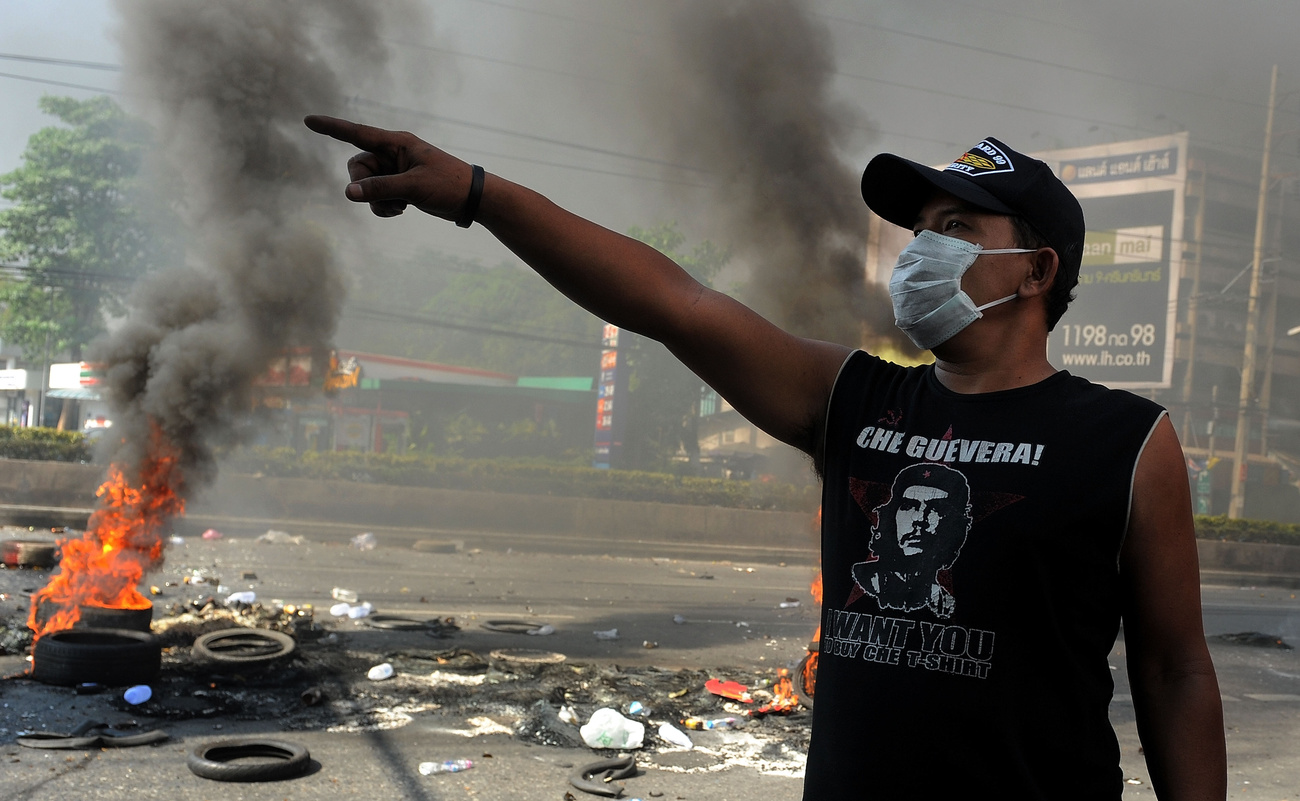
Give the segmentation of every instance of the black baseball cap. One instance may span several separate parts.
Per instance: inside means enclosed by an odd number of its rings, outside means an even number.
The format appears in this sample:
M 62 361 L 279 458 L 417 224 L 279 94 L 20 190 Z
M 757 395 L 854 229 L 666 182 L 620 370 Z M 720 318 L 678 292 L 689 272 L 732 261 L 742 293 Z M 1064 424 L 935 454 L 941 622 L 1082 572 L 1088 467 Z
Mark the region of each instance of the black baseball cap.
M 888 222 L 911 230 L 921 209 L 936 189 L 944 191 L 984 211 L 1021 217 L 1045 238 L 1058 255 L 1062 268 L 1071 279 L 1077 277 L 1082 255 L 1085 227 L 1083 213 L 1078 201 L 1044 162 L 1017 152 L 991 136 L 980 142 L 943 169 L 937 169 L 890 154 L 879 154 L 869 162 L 862 177 L 862 194 L 869 208 Z

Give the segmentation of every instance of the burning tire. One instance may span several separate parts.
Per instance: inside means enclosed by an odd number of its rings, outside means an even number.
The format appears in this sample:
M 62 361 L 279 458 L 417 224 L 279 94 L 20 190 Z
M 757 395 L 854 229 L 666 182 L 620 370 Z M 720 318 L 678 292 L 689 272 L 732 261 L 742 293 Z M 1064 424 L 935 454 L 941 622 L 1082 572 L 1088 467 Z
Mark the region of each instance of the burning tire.
M 111 686 L 119 686 L 149 683 L 157 677 L 161 667 L 161 645 L 152 635 L 142 632 L 120 629 L 99 629 L 88 628 L 57 631 L 42 636 L 33 647 L 33 678 L 44 683 L 68 686 L 83 683 L 96 683 Z
M 794 691 L 801 705 L 810 710 L 813 710 L 813 695 L 816 679 L 818 649 L 816 648 L 817 642 L 809 646 L 809 651 L 801 660 L 795 668 L 793 679 Z
M 282 659 L 293 653 L 296 648 L 296 642 L 292 637 L 277 631 L 261 629 L 233 628 L 208 633 L 196 639 L 191 650 L 192 658 L 202 661 L 248 666 L 262 665 Z
M 109 608 L 87 603 L 77 606 L 77 619 L 71 624 L 71 628 L 80 629 L 127 629 L 148 633 L 151 629 L 153 609 L 151 603 L 139 608 Z M 48 626 L 49 621 L 64 610 L 61 604 L 42 597 L 37 593 L 33 601 L 35 608 L 35 620 L 43 628 Z
M 195 775 L 212 780 L 232 782 L 251 782 L 272 781 L 295 777 L 305 772 L 309 766 L 309 753 L 304 746 L 284 741 L 243 738 L 221 740 L 198 745 L 188 756 L 187 765 Z M 257 761 L 236 762 L 236 760 L 253 759 Z

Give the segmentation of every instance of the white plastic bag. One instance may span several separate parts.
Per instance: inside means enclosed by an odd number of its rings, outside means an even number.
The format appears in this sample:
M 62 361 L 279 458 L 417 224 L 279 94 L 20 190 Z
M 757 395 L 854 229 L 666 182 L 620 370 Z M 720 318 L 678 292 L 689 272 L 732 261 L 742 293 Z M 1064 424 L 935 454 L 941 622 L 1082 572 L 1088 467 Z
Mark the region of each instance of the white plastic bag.
M 645 726 L 639 722 L 627 719 L 612 708 L 602 708 L 595 711 L 587 723 L 579 729 L 585 743 L 592 748 L 629 749 L 642 748 Z

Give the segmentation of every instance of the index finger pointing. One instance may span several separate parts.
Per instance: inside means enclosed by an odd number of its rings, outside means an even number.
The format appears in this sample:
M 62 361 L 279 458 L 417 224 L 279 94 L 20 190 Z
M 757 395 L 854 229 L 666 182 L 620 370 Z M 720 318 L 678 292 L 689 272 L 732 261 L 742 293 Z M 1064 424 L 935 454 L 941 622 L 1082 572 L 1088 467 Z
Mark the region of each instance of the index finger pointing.
M 392 142 L 393 132 L 384 129 L 361 124 L 334 117 L 322 115 L 309 115 L 304 118 L 304 123 L 310 130 L 356 146 L 368 151 L 378 151 Z

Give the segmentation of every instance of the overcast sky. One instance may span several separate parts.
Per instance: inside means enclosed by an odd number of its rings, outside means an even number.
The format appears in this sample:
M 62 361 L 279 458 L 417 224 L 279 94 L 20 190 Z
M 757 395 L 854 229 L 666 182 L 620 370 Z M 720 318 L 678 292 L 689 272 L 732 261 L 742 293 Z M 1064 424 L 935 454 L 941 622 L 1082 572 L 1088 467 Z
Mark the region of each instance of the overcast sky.
M 1281 92 L 1300 92 L 1300 48 L 1294 47 L 1300 12 L 1297 0 L 1244 0 L 1234 3 L 1025 0 L 884 0 L 870 4 L 848 0 L 816 0 L 806 4 L 814 23 L 824 29 L 834 69 L 833 100 L 856 113 L 861 122 L 839 156 L 855 172 L 877 151 L 898 152 L 930 163 L 947 161 L 989 134 L 1023 150 L 1086 145 L 1188 129 L 1193 143 L 1213 144 L 1258 161 L 1262 139 L 1270 66 L 1281 64 Z M 390 82 L 350 88 L 357 96 L 391 108 L 353 107 L 358 117 L 417 131 L 453 152 L 542 190 L 562 204 L 617 229 L 675 219 L 698 236 L 708 235 L 716 196 L 707 191 L 709 165 L 687 161 L 637 107 L 647 85 L 683 80 L 666 68 L 674 32 L 652 22 L 655 0 L 616 3 L 598 0 L 377 0 L 375 7 L 419 6 L 423 21 L 404 20 L 385 35 L 392 54 Z M 0 172 L 17 167 L 27 136 L 49 122 L 35 106 L 43 92 L 88 97 L 91 91 L 61 84 L 118 89 L 120 74 L 109 69 L 21 60 L 27 58 L 120 64 L 116 9 L 110 0 L 0 0 Z M 408 218 L 388 225 L 384 246 L 402 250 L 423 243 L 494 262 L 508 256 L 485 234 Z M 1300 95 L 1288 96 L 1278 119 L 1279 151 L 1295 156 L 1300 122 Z

